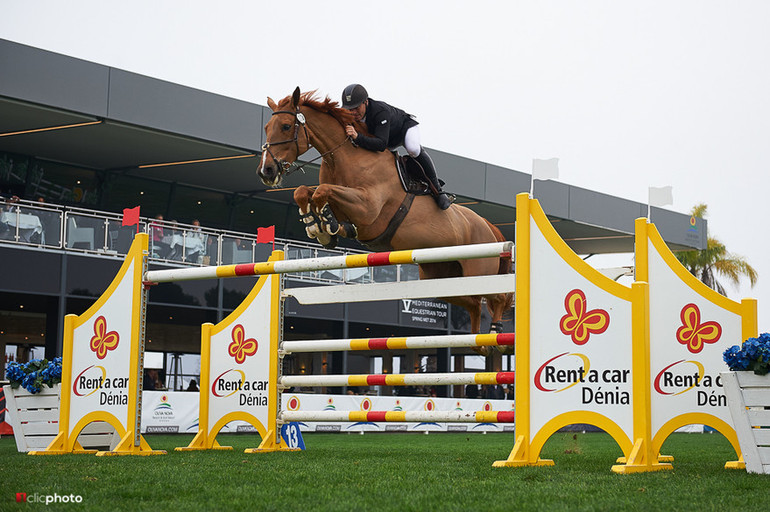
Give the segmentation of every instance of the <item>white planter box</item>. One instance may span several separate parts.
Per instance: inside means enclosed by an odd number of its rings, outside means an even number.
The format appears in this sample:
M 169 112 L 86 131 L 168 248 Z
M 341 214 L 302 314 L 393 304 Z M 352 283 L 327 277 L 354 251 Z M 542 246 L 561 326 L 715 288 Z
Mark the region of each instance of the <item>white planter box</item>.
M 44 386 L 42 392 L 35 394 L 31 394 L 22 388 L 14 389 L 9 386 L 4 386 L 3 390 L 6 398 L 7 411 L 9 422 L 13 428 L 18 451 L 25 452 L 36 450 L 44 450 L 59 432 L 59 406 L 61 383 L 52 388 Z M 113 427 L 106 422 L 93 422 L 86 426 L 78 437 L 78 441 L 85 449 L 103 447 L 113 448 L 119 440 Z
M 722 372 L 721 375 L 729 407 L 738 438 L 747 471 L 751 473 L 761 473 L 770 474 L 770 374 L 762 376 L 757 375 L 749 371 L 739 371 L 737 372 Z

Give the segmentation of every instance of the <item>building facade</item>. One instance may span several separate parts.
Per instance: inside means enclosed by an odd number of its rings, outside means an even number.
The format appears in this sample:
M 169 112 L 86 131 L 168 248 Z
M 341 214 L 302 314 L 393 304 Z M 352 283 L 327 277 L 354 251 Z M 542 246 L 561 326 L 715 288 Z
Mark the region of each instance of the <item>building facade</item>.
M 121 226 L 123 208 L 141 207 L 140 230 L 162 229 L 151 254 L 153 267 L 223 264 L 265 260 L 273 246 L 256 242 L 257 227 L 275 226 L 278 248 L 285 250 L 287 258 L 302 258 L 363 251 L 354 241 L 329 252 L 307 240 L 291 194 L 297 185 L 318 183 L 318 167 L 308 163 L 305 174 L 289 175 L 281 189 L 267 189 L 256 176 L 269 108 L 0 39 L 0 193 L 4 197 L 0 233 L 0 343 L 8 357 L 26 359 L 31 352 L 52 357 L 61 353 L 61 331 L 65 314 L 83 312 L 101 294 L 115 274 L 137 228 Z M 469 332 L 467 313 L 438 300 L 426 300 L 417 305 L 403 301 L 306 307 L 286 302 L 286 338 L 333 338 Z M 147 350 L 159 354 L 162 368 L 178 375 L 186 357 L 199 351 L 200 323 L 218 321 L 235 308 L 253 284 L 253 278 L 166 284 L 154 287 L 150 294 Z M 633 220 L 647 214 L 647 205 L 552 181 L 538 182 L 536 194 L 560 235 L 579 254 L 633 252 Z M 515 194 L 530 190 L 531 175 L 435 150 L 430 150 L 441 175 L 460 202 L 496 224 L 509 240 L 514 236 Z M 461 369 L 470 362 L 471 351 L 442 349 L 418 353 L 374 354 L 373 358 L 343 353 L 322 354 L 306 359 L 286 362 L 296 371 L 324 373 Z M 671 211 L 652 208 L 655 222 L 672 249 L 704 249 L 707 240 L 706 221 Z M 286 286 L 416 280 L 416 267 L 401 267 L 319 273 L 286 277 Z M 493 369 L 510 369 L 510 361 L 499 356 L 477 364 Z M 187 365 L 184 383 L 196 372 Z M 312 151 L 302 157 L 308 161 L 318 155 Z M 509 318 L 506 329 L 515 329 Z

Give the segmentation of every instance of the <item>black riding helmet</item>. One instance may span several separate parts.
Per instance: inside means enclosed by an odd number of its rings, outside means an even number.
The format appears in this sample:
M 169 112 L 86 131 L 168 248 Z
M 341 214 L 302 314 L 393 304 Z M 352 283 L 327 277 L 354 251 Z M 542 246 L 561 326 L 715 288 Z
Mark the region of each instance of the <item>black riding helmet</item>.
M 365 88 L 359 84 L 351 84 L 344 89 L 342 95 L 342 108 L 351 110 L 356 108 L 368 99 L 368 94 Z

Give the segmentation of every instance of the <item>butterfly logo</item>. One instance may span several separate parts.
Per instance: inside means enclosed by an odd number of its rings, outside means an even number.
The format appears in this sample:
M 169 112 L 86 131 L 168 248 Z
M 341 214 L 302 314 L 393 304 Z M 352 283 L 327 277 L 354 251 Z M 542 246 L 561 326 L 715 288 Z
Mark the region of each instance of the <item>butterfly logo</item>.
M 712 321 L 701 323 L 701 313 L 697 305 L 691 303 L 684 306 L 680 313 L 680 317 L 682 324 L 676 331 L 676 338 L 679 343 L 687 346 L 687 349 L 692 353 L 699 353 L 703 348 L 706 343 L 715 343 L 720 339 L 722 332 L 721 326 L 718 322 Z
M 94 323 L 94 335 L 90 341 L 90 348 L 96 355 L 100 359 L 104 359 L 109 351 L 116 349 L 119 343 L 119 334 L 115 331 L 107 331 L 107 322 L 104 316 L 99 316 Z
M 587 301 L 584 292 L 579 289 L 574 289 L 566 295 L 564 303 L 567 314 L 562 317 L 560 321 L 560 328 L 562 333 L 569 336 L 575 344 L 580 345 L 587 343 L 591 334 L 600 334 L 606 331 L 609 326 L 610 321 L 609 314 L 604 309 L 599 309 L 587 310 Z
M 246 339 L 245 330 L 241 324 L 237 324 L 233 329 L 231 335 L 233 341 L 228 347 L 228 354 L 233 357 L 238 364 L 242 364 L 245 360 L 247 356 L 253 355 L 257 352 L 258 346 L 257 340 L 253 338 Z

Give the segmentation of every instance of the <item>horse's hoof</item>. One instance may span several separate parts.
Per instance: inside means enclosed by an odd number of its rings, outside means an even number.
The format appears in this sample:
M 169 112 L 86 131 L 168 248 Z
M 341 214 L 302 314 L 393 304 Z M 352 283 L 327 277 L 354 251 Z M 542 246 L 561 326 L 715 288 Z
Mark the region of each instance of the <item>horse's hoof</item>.
M 331 236 L 326 233 L 322 231 L 318 231 L 316 238 L 318 242 L 319 243 L 323 246 L 326 246 L 329 242 L 330 244 Z
M 303 212 L 302 208 L 299 209 L 300 215 L 300 219 L 305 225 L 305 230 L 308 237 L 312 239 L 317 238 L 320 233 L 321 233 L 321 229 L 319 225 L 319 221 L 317 216 L 308 210 Z
M 307 236 L 312 239 L 318 237 L 322 232 L 317 221 L 312 223 L 306 224 L 305 229 Z
M 336 248 L 338 241 L 338 237 L 335 235 L 333 235 L 329 237 L 329 241 L 326 243 L 322 243 L 322 246 L 326 249 L 332 249 Z M 320 238 L 319 241 L 320 243 Z
M 492 334 L 503 334 L 503 322 L 492 322 L 490 326 L 489 333 Z M 515 347 L 512 345 L 504 345 L 502 346 L 496 346 L 496 348 L 501 354 L 505 355 L 514 354 L 515 352 Z
M 340 224 L 343 231 L 343 235 L 347 238 L 356 239 L 358 238 L 358 234 L 356 226 L 354 224 L 346 222 L 341 222 Z
M 503 323 L 501 322 L 492 322 L 490 326 L 489 333 L 492 334 L 498 334 L 503 333 Z

